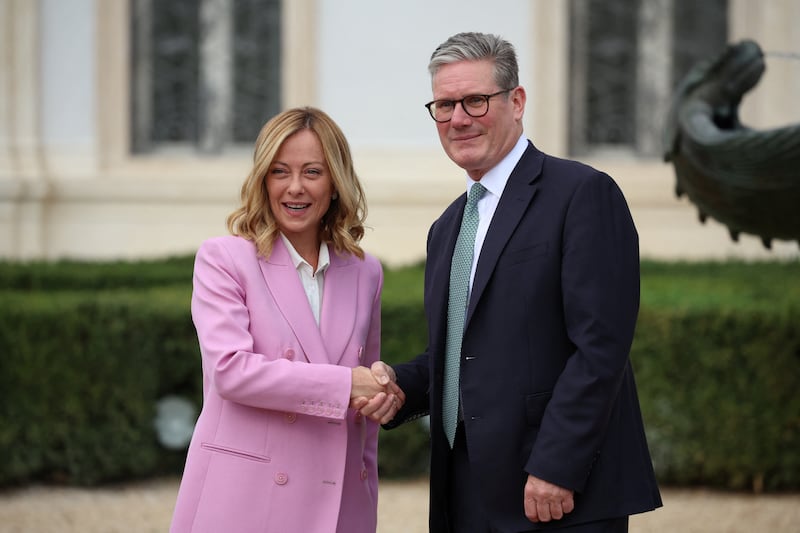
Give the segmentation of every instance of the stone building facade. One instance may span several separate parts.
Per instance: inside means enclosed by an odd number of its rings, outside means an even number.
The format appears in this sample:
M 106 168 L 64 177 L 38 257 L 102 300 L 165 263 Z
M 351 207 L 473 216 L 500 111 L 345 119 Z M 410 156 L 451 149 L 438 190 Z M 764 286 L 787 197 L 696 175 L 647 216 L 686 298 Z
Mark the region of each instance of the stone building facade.
M 800 121 L 800 0 L 718 0 L 703 2 L 688 0 L 495 0 L 489 8 L 482 0 L 375 2 L 368 0 L 35 0 L 0 0 L 0 258 L 18 260 L 72 258 L 97 260 L 147 258 L 192 253 L 204 238 L 225 233 L 224 218 L 235 207 L 240 185 L 248 171 L 257 128 L 277 110 L 298 105 L 315 105 L 329 112 L 349 136 L 370 209 L 364 247 L 392 266 L 423 260 L 426 232 L 431 222 L 463 188 L 463 173 L 445 157 L 423 104 L 431 98 L 427 59 L 436 45 L 457 31 L 474 30 L 501 34 L 516 45 L 521 63 L 521 83 L 528 92 L 525 131 L 538 147 L 558 156 L 575 157 L 606 171 L 621 184 L 639 229 L 642 257 L 659 259 L 800 258 L 798 243 L 777 242 L 767 251 L 756 237 L 744 235 L 734 244 L 723 226 L 711 220 L 702 225 L 692 204 L 674 196 L 673 169 L 661 160 L 660 129 L 680 69 L 726 43 L 751 37 L 767 52 L 767 73 L 742 106 L 742 119 L 753 127 L 766 128 Z M 704 13 L 689 12 L 695 4 L 706 5 Z

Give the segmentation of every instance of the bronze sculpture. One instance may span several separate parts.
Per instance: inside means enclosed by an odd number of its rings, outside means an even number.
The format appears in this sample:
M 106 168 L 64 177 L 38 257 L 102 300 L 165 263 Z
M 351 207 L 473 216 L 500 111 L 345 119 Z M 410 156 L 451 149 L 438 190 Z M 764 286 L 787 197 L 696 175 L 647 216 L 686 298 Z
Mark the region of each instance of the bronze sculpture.
M 758 44 L 749 39 L 729 46 L 713 61 L 694 66 L 677 88 L 664 131 L 664 160 L 673 163 L 676 176 L 676 195 L 686 194 L 691 202 L 696 205 L 702 222 L 709 216 L 726 225 L 733 240 L 737 242 L 740 232 L 759 236 L 766 247 L 770 248 L 772 239 L 800 241 L 800 124 L 765 130 L 750 129 L 739 121 L 738 107 L 744 94 L 757 84 L 765 70 L 764 54 Z

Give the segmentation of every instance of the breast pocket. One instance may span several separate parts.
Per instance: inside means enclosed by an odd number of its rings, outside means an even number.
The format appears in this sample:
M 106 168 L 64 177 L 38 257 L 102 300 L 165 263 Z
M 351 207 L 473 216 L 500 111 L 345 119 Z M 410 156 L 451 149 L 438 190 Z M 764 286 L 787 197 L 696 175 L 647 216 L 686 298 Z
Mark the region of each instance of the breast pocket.
M 549 246 L 549 242 L 539 242 L 541 243 L 528 244 L 522 247 L 515 247 L 507 249 L 499 258 L 497 268 L 508 268 L 539 260 L 548 253 Z

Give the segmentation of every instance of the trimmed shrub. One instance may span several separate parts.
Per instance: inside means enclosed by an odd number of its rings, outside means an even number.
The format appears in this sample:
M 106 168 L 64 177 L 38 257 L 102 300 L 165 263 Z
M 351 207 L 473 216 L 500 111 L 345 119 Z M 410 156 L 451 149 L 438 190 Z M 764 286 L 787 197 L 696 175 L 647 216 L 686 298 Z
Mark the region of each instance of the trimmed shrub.
M 38 481 L 89 485 L 136 478 L 180 474 L 186 451 L 169 451 L 159 444 L 153 424 L 158 399 L 178 394 L 200 405 L 202 384 L 197 340 L 189 312 L 192 258 L 176 258 L 161 262 L 97 264 L 67 263 L 0 264 L 0 457 L 0 487 Z M 642 304 L 632 354 L 644 419 L 659 481 L 666 485 L 700 485 L 723 488 L 774 491 L 800 488 L 800 397 L 796 393 L 800 369 L 800 263 L 642 263 Z M 422 300 L 422 265 L 386 271 L 383 305 L 382 357 L 390 364 L 406 360 L 423 351 L 428 338 Z M 429 433 L 424 423 L 413 422 L 391 431 L 381 431 L 379 461 L 381 476 L 414 478 L 427 472 Z
M 632 354 L 649 442 L 658 479 L 673 485 L 705 485 L 724 488 L 761 490 L 798 489 L 800 483 L 800 400 L 797 389 L 800 380 L 800 310 L 700 310 L 670 312 L 645 309 L 640 316 Z
M 20 483 L 32 480 L 47 480 L 85 485 L 101 482 L 149 476 L 158 471 L 162 464 L 177 462 L 157 445 L 153 428 L 156 400 L 169 392 L 178 391 L 197 397 L 199 370 L 195 335 L 185 307 L 148 304 L 146 297 L 119 292 L 114 294 L 50 294 L 47 303 L 38 299 L 5 298 L 0 317 L 0 432 L 0 453 L 4 458 L 0 472 L 0 484 Z

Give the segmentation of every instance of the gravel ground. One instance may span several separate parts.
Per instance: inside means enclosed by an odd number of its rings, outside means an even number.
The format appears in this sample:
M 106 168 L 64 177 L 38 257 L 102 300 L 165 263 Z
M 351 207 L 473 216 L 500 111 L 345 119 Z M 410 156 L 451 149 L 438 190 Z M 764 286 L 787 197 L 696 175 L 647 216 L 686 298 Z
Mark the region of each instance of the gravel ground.
M 177 479 L 162 479 L 120 486 L 89 489 L 35 486 L 17 490 L 0 492 L 0 533 L 165 533 L 168 527 L 178 484 Z M 800 533 L 800 494 L 756 495 L 699 490 L 662 489 L 665 506 L 657 511 L 631 517 L 631 533 L 768 533 Z M 400 482 L 383 481 L 380 488 L 378 533 L 426 533 L 427 497 L 427 481 Z

